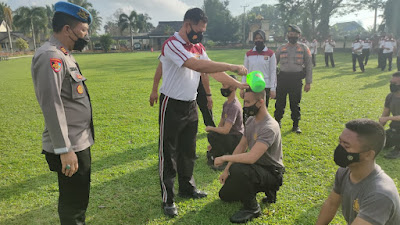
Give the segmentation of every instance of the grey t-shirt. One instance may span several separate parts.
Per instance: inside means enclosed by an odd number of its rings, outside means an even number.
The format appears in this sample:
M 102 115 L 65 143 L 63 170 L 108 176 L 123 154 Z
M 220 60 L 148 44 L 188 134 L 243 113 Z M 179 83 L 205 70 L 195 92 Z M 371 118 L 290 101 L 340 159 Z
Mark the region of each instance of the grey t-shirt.
M 350 179 L 350 170 L 347 168 L 339 168 L 337 171 L 333 190 L 342 197 L 342 213 L 349 225 L 354 221 L 357 216 L 375 225 L 400 225 L 400 203 L 398 191 L 392 179 L 381 169 L 379 165 L 376 165 L 374 170 L 365 178 L 356 184 L 352 183 Z
M 393 93 L 389 93 L 386 98 L 385 101 L 385 108 L 389 108 L 393 116 L 397 116 L 400 115 L 400 97 L 395 96 Z M 393 121 L 390 123 L 390 127 L 400 129 L 400 121 Z
M 249 117 L 246 123 L 245 130 L 245 136 L 247 140 L 249 150 L 253 147 L 256 142 L 260 142 L 268 145 L 268 150 L 257 160 L 256 164 L 264 166 L 275 166 L 280 168 L 284 167 L 283 162 L 282 144 L 281 139 L 281 135 L 279 125 L 275 119 L 268 114 L 264 120 L 256 122 L 255 117 Z
M 242 108 L 240 103 L 236 97 L 230 104 L 226 101 L 223 105 L 222 118 L 224 118 L 225 122 L 227 122 L 232 123 L 232 127 L 229 133 L 230 134 L 238 134 L 243 135 L 244 130 L 243 121 L 243 117 Z

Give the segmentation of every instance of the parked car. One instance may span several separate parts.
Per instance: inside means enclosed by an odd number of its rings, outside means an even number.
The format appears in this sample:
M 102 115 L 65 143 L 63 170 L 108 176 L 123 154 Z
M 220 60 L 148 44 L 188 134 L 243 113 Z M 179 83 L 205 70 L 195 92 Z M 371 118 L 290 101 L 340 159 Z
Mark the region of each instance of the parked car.
M 134 43 L 133 48 L 134 46 L 134 50 L 140 50 L 141 48 L 141 44 L 139 42 L 135 42 L 137 43 Z

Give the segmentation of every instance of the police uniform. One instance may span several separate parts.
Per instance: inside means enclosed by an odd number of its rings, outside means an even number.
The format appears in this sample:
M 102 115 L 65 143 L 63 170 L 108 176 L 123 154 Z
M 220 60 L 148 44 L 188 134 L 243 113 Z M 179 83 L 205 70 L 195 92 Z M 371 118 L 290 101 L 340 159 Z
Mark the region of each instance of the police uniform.
M 94 144 L 94 133 L 92 117 L 92 109 L 89 94 L 85 83 L 86 79 L 82 74 L 77 62 L 68 50 L 53 36 L 45 44 L 36 51 L 32 60 L 31 71 L 35 91 L 38 102 L 42 110 L 45 122 L 45 127 L 42 138 L 43 150 L 50 170 L 58 173 L 59 191 L 59 206 L 58 208 L 61 224 L 83 224 L 85 220 L 85 214 L 89 199 L 91 164 L 90 146 Z M 73 4 L 65 2 L 59 2 L 55 4 L 55 12 L 61 12 L 75 17 L 78 20 L 90 24 L 91 20 L 91 14 L 85 9 Z M 71 177 L 67 177 L 61 172 L 62 168 L 61 160 L 59 155 L 70 151 L 74 151 L 77 157 L 79 167 L 77 172 Z
M 363 41 L 361 40 L 355 40 L 352 44 L 352 57 L 353 69 L 354 73 L 356 70 L 356 62 L 358 59 L 359 66 L 362 72 L 364 72 L 363 56 L 362 53 Z
M 395 40 L 392 38 L 386 38 L 382 45 L 383 51 L 383 60 L 381 70 L 384 71 L 388 61 L 388 70 L 391 71 L 392 69 L 392 64 L 393 52 L 396 47 L 396 40 Z
M 318 47 L 318 43 L 316 39 L 314 39 L 310 45 L 310 50 L 312 57 L 312 61 L 314 68 L 316 65 L 316 58 Z
M 205 89 L 203 85 L 201 77 L 200 78 L 199 85 L 197 89 L 198 94 L 197 95 L 196 101 L 202 114 L 205 126 L 210 126 L 215 127 L 215 123 L 213 117 L 212 109 L 209 109 L 208 107 L 208 103 L 207 96 L 211 96 L 211 93 L 206 93 Z
M 329 67 L 329 60 L 330 58 L 331 65 L 332 67 L 336 67 L 335 66 L 333 55 L 333 50 L 336 44 L 335 41 L 331 40 L 327 39 L 329 40 L 325 40 L 324 44 L 323 42 L 323 46 L 325 53 L 325 61 L 326 67 Z
M 286 96 L 289 95 L 290 107 L 292 112 L 291 117 L 293 121 L 293 128 L 298 127 L 299 120 L 301 119 L 300 108 L 300 104 L 302 92 L 302 80 L 305 76 L 306 84 L 312 84 L 312 65 L 310 49 L 302 43 L 297 43 L 293 45 L 289 43 L 278 48 L 275 54 L 276 54 L 277 63 L 280 63 L 280 71 L 277 77 L 277 92 L 274 117 L 279 123 L 283 117 L 286 104 Z M 294 31 L 299 33 L 302 31 L 295 25 L 289 25 L 289 31 Z
M 379 39 L 378 44 L 378 68 L 382 68 L 383 66 L 384 57 L 383 54 L 383 47 L 385 40 L 385 36 L 383 36 Z

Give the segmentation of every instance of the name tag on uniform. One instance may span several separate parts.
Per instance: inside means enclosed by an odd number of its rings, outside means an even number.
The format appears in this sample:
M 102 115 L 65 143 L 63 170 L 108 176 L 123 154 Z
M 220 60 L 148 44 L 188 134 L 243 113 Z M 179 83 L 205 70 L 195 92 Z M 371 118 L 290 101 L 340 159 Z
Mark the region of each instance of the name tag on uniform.
M 264 56 L 264 60 L 268 61 L 270 57 L 268 56 Z

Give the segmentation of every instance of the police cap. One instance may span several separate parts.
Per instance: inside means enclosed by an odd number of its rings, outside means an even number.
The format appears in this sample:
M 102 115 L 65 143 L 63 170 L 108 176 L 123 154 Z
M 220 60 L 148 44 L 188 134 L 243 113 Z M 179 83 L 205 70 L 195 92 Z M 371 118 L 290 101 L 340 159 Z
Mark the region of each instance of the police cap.
M 301 29 L 296 25 L 290 24 L 289 26 L 288 24 L 288 28 L 287 31 L 290 32 L 294 32 L 301 33 Z
M 89 11 L 86 9 L 80 6 L 67 2 L 60 1 L 55 4 L 55 12 L 59 12 L 64 13 L 73 17 L 82 22 L 87 23 L 90 25 L 92 21 L 92 17 Z

